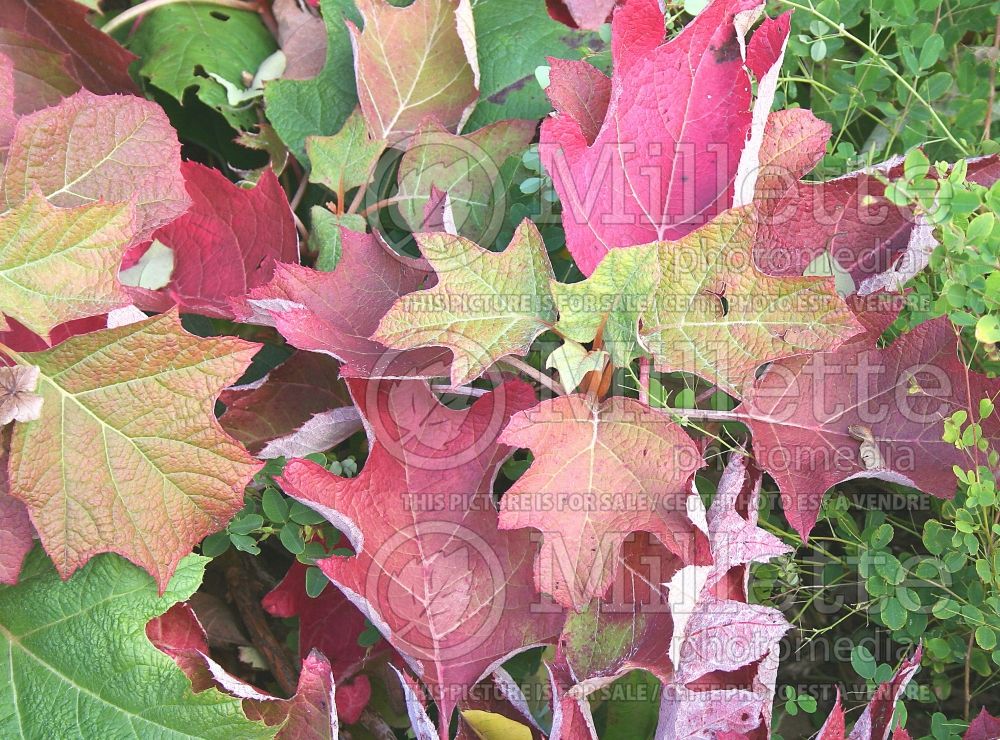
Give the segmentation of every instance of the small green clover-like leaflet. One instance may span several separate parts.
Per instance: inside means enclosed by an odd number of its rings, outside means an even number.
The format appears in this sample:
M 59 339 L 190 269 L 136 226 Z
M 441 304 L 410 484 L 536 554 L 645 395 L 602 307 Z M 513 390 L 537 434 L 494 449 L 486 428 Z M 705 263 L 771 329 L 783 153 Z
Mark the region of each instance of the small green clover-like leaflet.
M 246 718 L 239 700 L 212 689 L 194 694 L 189 680 L 168 656 L 158 651 L 145 636 L 145 624 L 196 591 L 208 560 L 194 555 L 183 559 L 161 597 L 151 577 L 115 555 L 101 555 L 64 583 L 39 548 L 29 556 L 19 585 L 0 589 L 0 672 L 5 678 L 0 684 L 0 733 L 4 738 L 130 737 L 269 738 L 275 731 Z
M 180 560 L 205 536 L 221 528 L 243 504 L 243 489 L 260 466 L 244 448 L 225 434 L 213 414 L 213 405 L 221 390 L 236 380 L 248 366 L 259 345 L 232 338 L 203 339 L 184 332 L 176 314 L 172 313 L 130 325 L 74 337 L 47 351 L 23 354 L 23 360 L 41 369 L 37 392 L 44 400 L 40 420 L 16 425 L 12 440 L 9 468 L 10 491 L 26 504 L 42 542 L 62 576 L 67 577 L 100 552 L 117 552 L 150 572 L 163 589 Z
M 779 278 L 762 274 L 754 265 L 752 255 L 756 224 L 752 207 L 729 210 L 701 228 L 676 241 L 612 250 L 587 280 L 572 285 L 554 284 L 553 290 L 560 318 L 556 328 L 578 342 L 592 341 L 603 326 L 605 344 L 617 365 L 625 365 L 643 350 L 653 356 L 656 370 L 692 372 L 735 393 L 759 365 L 792 355 L 834 349 L 862 329 L 829 280 L 809 277 Z
M 100 314 L 128 303 L 128 298 L 116 279 L 117 268 L 134 231 L 134 211 L 130 204 L 94 203 L 73 208 L 55 208 L 36 191 L 22 203 L 0 217 L 0 310 L 46 339 L 55 326 L 71 320 Z M 0 315 L 0 328 L 5 323 Z
M 398 350 L 432 346 L 448 347 L 455 354 L 450 375 L 453 385 L 463 385 L 477 378 L 505 355 L 526 353 L 537 336 L 553 323 L 555 317 L 549 285 L 554 278 L 540 234 L 531 221 L 525 220 L 517 229 L 508 248 L 503 253 L 492 253 L 461 237 L 440 233 L 416 235 L 421 252 L 438 274 L 438 284 L 430 289 L 402 296 L 383 318 L 372 338 Z

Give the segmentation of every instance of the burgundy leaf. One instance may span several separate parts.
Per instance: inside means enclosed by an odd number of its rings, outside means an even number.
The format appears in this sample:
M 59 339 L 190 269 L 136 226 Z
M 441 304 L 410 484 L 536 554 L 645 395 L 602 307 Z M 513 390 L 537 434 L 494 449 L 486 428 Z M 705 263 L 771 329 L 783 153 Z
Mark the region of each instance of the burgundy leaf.
M 357 640 L 366 627 L 364 615 L 337 588 L 327 587 L 317 598 L 310 597 L 305 590 L 306 566 L 295 561 L 280 583 L 263 598 L 262 605 L 270 615 L 283 618 L 299 617 L 299 653 L 304 660 L 314 649 L 329 657 L 332 673 L 338 685 L 337 711 L 347 724 L 353 724 L 368 704 L 371 694 L 371 687 L 368 677 L 357 672 L 368 656 L 376 656 L 386 650 L 385 642 L 368 649 L 361 646 Z
M 376 236 L 343 229 L 342 256 L 334 272 L 322 272 L 291 264 L 277 264 L 272 282 L 250 292 L 246 298 L 232 302 L 238 320 L 274 326 L 296 348 L 327 354 L 343 361 L 342 375 L 356 377 L 447 376 L 450 351 L 438 348 L 404 351 L 391 350 L 369 338 L 376 330 L 382 317 L 399 297 L 420 288 L 430 274 L 420 263 L 396 254 Z
M 1000 736 L 1000 718 L 995 717 L 988 713 L 984 707 L 971 723 L 963 737 L 963 740 L 997 740 Z
M 111 37 L 89 23 L 87 19 L 87 8 L 74 0 L 0 0 L 0 26 L 36 38 L 58 52 L 67 54 L 69 74 L 82 86 L 97 94 L 134 93 L 139 92 L 128 73 L 128 66 L 137 58 L 122 47 Z
M 227 408 L 219 420 L 223 427 L 252 453 L 257 454 L 271 442 L 292 435 L 315 415 L 334 409 L 353 408 L 346 386 L 339 378 L 339 363 L 330 357 L 319 354 L 299 351 L 264 378 L 250 385 L 233 387 L 222 392 L 219 399 Z M 361 429 L 358 423 L 353 429 Z
M 945 316 L 919 326 L 882 350 L 860 342 L 850 343 L 836 351 L 774 362 L 748 392 L 737 412 L 745 418 L 752 431 L 754 452 L 762 467 L 775 479 L 782 494 L 787 520 L 805 538 L 816 521 L 824 493 L 836 484 L 857 478 L 875 478 L 908 485 L 942 498 L 951 498 L 957 486 L 952 465 L 967 466 L 967 453 L 942 440 L 943 419 L 960 409 L 977 410 L 979 399 L 1000 393 L 1000 382 L 969 371 L 958 358 L 956 334 Z M 983 422 L 983 435 L 994 441 L 1000 436 L 1000 420 L 992 416 Z M 870 435 L 878 455 L 874 457 L 862 447 L 864 435 Z

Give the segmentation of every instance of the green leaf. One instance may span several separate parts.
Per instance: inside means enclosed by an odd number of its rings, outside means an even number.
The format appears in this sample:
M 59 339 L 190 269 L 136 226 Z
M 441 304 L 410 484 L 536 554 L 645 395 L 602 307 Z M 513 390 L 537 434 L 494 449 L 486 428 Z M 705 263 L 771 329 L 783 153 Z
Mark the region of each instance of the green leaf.
M 546 362 L 546 367 L 555 369 L 559 375 L 559 379 L 565 390 L 571 392 L 578 387 L 587 373 L 602 370 L 606 365 L 609 358 L 607 353 L 603 351 L 589 351 L 581 345 L 571 340 L 566 340 L 564 344 L 559 347 L 550 354 Z
M 282 544 L 291 554 L 296 555 L 301 554 L 305 549 L 305 543 L 300 528 L 292 524 L 286 524 L 280 531 L 279 538 Z
M 305 579 L 305 589 L 307 594 L 313 598 L 317 598 L 323 592 L 330 582 L 326 575 L 317 567 L 311 566 L 306 570 Z
M 975 334 L 977 341 L 984 343 L 993 343 L 1000 342 L 1000 318 L 992 314 L 987 314 L 979 318 L 976 324 Z
M 922 44 L 919 56 L 919 65 L 920 69 L 927 69 L 935 64 L 938 60 L 944 48 L 944 41 L 942 35 L 934 33 Z
M 155 648 L 144 635 L 146 623 L 176 603 L 187 599 L 199 586 L 208 558 L 191 555 L 182 560 L 161 597 L 152 578 L 117 555 L 98 555 L 70 580 L 63 582 L 38 547 L 29 555 L 18 586 L 0 588 L 0 671 L 7 678 L 0 693 L 0 733 L 4 738 L 133 737 L 192 737 L 220 739 L 272 737 L 274 731 L 245 718 L 240 701 L 212 689 L 194 694 L 189 680 L 171 658 Z
M 995 632 L 987 626 L 980 626 L 975 631 L 975 639 L 978 646 L 985 650 L 991 650 L 997 646 L 997 637 Z
M 869 649 L 863 645 L 858 645 L 852 650 L 851 657 L 851 664 L 857 674 L 864 678 L 869 679 L 874 677 L 876 669 L 876 662 L 874 657 Z
M 480 69 L 480 99 L 464 130 L 473 131 L 496 121 L 518 118 L 538 120 L 552 110 L 542 88 L 536 83 L 536 67 L 547 58 L 576 59 L 603 45 L 597 34 L 570 29 L 550 17 L 544 3 L 533 0 L 472 0 Z
M 427 125 L 407 140 L 407 150 L 399 164 L 399 210 L 412 231 L 425 231 L 425 209 L 435 189 L 447 193 L 455 233 L 484 245 L 492 245 L 504 221 L 508 198 L 505 184 L 500 175 L 500 167 L 509 157 L 520 154 L 529 146 L 537 127 L 535 121 L 514 120 L 497 122 L 465 136 L 455 136 L 433 125 Z
M 478 377 L 504 355 L 525 355 L 536 337 L 555 320 L 550 290 L 553 274 L 541 236 L 532 222 L 526 219 L 518 228 L 509 246 L 501 253 L 490 252 L 463 238 L 446 234 L 424 234 L 416 236 L 422 253 L 438 275 L 438 284 L 429 289 L 402 296 L 384 316 L 373 338 L 388 346 L 401 349 L 431 346 L 445 346 L 455 353 L 450 375 L 453 385 L 463 385 Z
M 321 184 L 333 192 L 342 194 L 352 189 L 368 183 L 376 163 L 387 142 L 383 139 L 373 138 L 366 129 L 365 121 L 359 110 L 355 110 L 337 133 L 330 136 L 309 136 L 306 140 L 306 151 L 312 168 L 309 178 L 310 182 Z M 347 210 L 346 204 L 340 204 L 342 210 Z
M 317 254 L 315 269 L 328 272 L 334 270 L 340 260 L 342 245 L 342 228 L 361 233 L 365 233 L 366 223 L 364 218 L 356 214 L 336 214 L 321 206 L 314 206 L 310 212 L 312 229 L 309 240 L 310 246 Z
M 316 77 L 306 80 L 275 80 L 265 86 L 266 115 L 281 138 L 300 162 L 308 162 L 305 151 L 306 137 L 312 135 L 331 135 L 338 131 L 358 104 L 351 43 L 345 20 L 350 20 L 360 27 L 362 20 L 352 0 L 323 0 L 322 8 L 327 34 L 326 61 L 322 71 Z
M 870 539 L 870 544 L 873 549 L 881 549 L 886 547 L 892 540 L 894 532 L 892 526 L 888 524 L 882 524 L 874 531 Z
M 241 81 L 244 74 L 254 75 L 263 63 L 276 49 L 274 40 L 257 13 L 199 3 L 166 5 L 147 13 L 127 43 L 128 48 L 141 58 L 135 71 L 153 85 L 181 102 L 187 88 L 196 88 L 198 98 L 221 113 L 236 128 L 249 128 L 257 122 L 257 115 L 252 107 L 236 107 L 229 105 L 226 87 L 198 73 L 211 73 L 231 82 Z

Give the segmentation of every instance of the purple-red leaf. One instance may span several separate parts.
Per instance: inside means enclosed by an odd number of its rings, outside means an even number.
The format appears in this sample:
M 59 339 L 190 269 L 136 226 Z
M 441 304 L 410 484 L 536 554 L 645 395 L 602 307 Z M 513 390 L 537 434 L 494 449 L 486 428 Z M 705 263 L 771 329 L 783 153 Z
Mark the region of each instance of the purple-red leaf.
M 233 303 L 238 320 L 274 326 L 294 347 L 324 353 L 343 361 L 342 375 L 356 377 L 428 377 L 448 375 L 449 351 L 437 348 L 406 351 L 391 350 L 370 338 L 384 315 L 399 297 L 418 289 L 430 275 L 420 263 L 396 254 L 376 236 L 343 229 L 342 256 L 334 272 L 322 272 L 291 264 L 279 264 L 270 283 L 254 290 L 244 299 Z
M 439 708 L 444 738 L 454 706 L 481 679 L 514 653 L 555 638 L 563 616 L 559 608 L 544 608 L 531 583 L 532 550 L 528 534 L 497 531 L 497 514 L 489 491 L 498 467 L 511 451 L 496 439 L 512 413 L 528 408 L 535 398 L 527 384 L 511 380 L 478 400 L 467 410 L 455 411 L 442 406 L 421 381 L 387 382 L 348 380 L 349 386 L 373 436 L 371 451 L 362 473 L 355 479 L 338 478 L 314 463 L 296 460 L 287 465 L 281 485 L 293 496 L 322 513 L 349 538 L 357 555 L 331 558 L 318 563 L 325 574 L 362 610 L 430 690 Z
M 1000 382 L 969 371 L 958 358 L 956 335 L 944 316 L 921 325 L 881 350 L 863 342 L 852 342 L 835 351 L 774 362 L 747 392 L 743 404 L 737 409 L 751 427 L 755 457 L 776 482 L 783 496 L 786 519 L 805 538 L 816 521 L 824 493 L 836 484 L 856 478 L 875 478 L 908 485 L 942 498 L 951 498 L 957 486 L 952 465 L 968 466 L 968 454 L 942 439 L 943 419 L 964 408 L 972 418 L 980 400 L 1000 393 Z M 1000 437 L 1000 420 L 993 416 L 983 421 L 983 435 L 992 441 Z
M 126 93 L 139 92 L 128 73 L 128 67 L 136 57 L 122 47 L 108 35 L 87 22 L 87 8 L 73 0 L 0 0 L 0 26 L 35 38 L 55 51 L 67 55 L 69 73 L 82 86 L 97 94 Z

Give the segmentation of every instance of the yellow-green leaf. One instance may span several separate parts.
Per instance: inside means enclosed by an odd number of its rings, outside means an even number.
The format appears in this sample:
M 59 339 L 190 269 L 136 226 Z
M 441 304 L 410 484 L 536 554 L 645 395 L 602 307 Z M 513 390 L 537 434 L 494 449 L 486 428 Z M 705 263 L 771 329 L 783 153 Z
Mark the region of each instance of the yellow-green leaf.
M 554 284 L 554 295 L 561 316 L 557 328 L 576 341 L 587 342 L 603 327 L 605 345 L 618 365 L 626 364 L 644 350 L 653 356 L 657 371 L 689 371 L 735 393 L 761 364 L 801 353 L 833 350 L 862 329 L 845 303 L 837 294 L 832 280 L 812 277 L 771 277 L 760 272 L 753 263 L 752 252 L 756 226 L 752 206 L 725 212 L 705 226 L 676 241 L 611 250 L 588 279 L 572 285 Z
M 129 303 L 128 298 L 116 279 L 117 268 L 134 232 L 134 211 L 129 203 L 114 204 L 94 203 L 73 208 L 55 208 L 36 191 L 18 206 L 0 216 L 0 310 L 47 340 L 51 328 L 67 321 L 103 313 Z
M 550 290 L 553 274 L 541 236 L 533 223 L 526 219 L 517 229 L 507 249 L 500 253 L 491 252 L 462 237 L 439 233 L 416 235 L 421 252 L 437 273 L 438 283 L 431 289 L 414 292 L 400 298 L 382 319 L 373 339 L 398 350 L 438 345 L 451 349 L 454 355 L 451 373 L 452 384 L 463 385 L 477 378 L 498 360 L 507 355 L 524 355 L 534 339 L 555 320 Z

